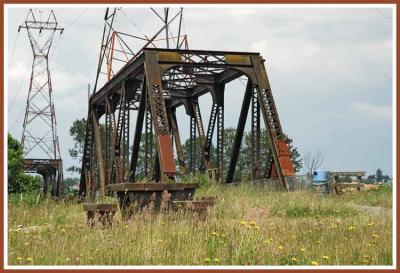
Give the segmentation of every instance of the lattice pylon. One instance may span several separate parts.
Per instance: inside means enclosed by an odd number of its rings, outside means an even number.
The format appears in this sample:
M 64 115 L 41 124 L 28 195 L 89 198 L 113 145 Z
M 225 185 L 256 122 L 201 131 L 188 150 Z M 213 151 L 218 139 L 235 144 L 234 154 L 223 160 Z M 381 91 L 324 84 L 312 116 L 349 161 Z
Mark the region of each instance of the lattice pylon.
M 52 88 L 49 64 L 49 54 L 55 35 L 59 30 L 61 34 L 64 29 L 59 27 L 54 12 L 51 10 L 46 18 L 42 20 L 43 12 L 40 11 L 35 14 L 31 8 L 24 23 L 20 25 L 18 31 L 26 28 L 33 55 L 32 69 L 27 100 L 23 127 L 23 131 L 21 143 L 24 151 L 24 158 L 57 159 L 61 159 L 57 132 L 56 127 L 56 118 L 53 98 L 52 95 Z

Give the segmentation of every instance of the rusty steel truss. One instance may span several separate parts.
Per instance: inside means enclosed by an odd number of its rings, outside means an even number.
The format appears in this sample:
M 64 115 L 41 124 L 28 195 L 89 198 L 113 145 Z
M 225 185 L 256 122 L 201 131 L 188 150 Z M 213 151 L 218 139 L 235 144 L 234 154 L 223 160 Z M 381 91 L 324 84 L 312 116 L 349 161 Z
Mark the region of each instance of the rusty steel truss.
M 294 175 L 294 170 L 290 157 L 290 152 L 283 133 L 262 57 L 257 53 L 145 48 L 137 58 L 125 66 L 109 81 L 90 98 L 80 184 L 80 196 L 84 197 L 98 190 L 103 194 L 107 194 L 107 185 L 126 182 L 137 182 L 136 174 L 141 140 L 144 140 L 146 177 L 154 181 L 175 183 L 178 175 L 176 161 L 179 166 L 179 172 L 187 170 L 194 171 L 195 150 L 193 141 L 198 137 L 201 147 L 201 169 L 217 168 L 217 181 L 228 183 L 232 182 L 242 140 L 247 116 L 251 111 L 252 149 L 252 177 L 255 181 L 265 173 L 267 178 L 276 178 L 283 189 L 288 189 L 287 177 Z M 230 93 L 225 89 L 226 84 L 243 76 L 248 78 L 240 113 L 229 166 L 224 166 L 224 97 Z M 190 153 L 189 166 L 186 166 L 176 116 L 177 107 L 184 107 L 190 118 Z M 213 103 L 208 124 L 204 126 L 198 101 L 199 97 L 207 93 L 211 94 Z M 262 148 L 270 149 L 272 157 L 265 171 L 260 169 L 260 152 Z M 263 120 L 269 139 L 270 147 L 260 147 L 260 124 Z M 134 133 L 129 131 L 129 120 L 131 111 L 137 111 L 136 122 Z M 217 138 L 215 149 L 211 149 L 213 136 L 216 130 Z M 212 150 L 216 153 L 216 166 L 211 162 Z M 105 130 L 100 130 L 100 120 L 104 116 Z M 175 161 L 174 154 L 174 144 L 177 156 Z M 226 178 L 223 171 L 228 167 Z M 143 130 L 145 140 L 141 139 Z
M 48 184 L 52 184 L 52 196 L 60 196 L 62 190 L 63 170 L 58 138 L 56 127 L 56 119 L 49 66 L 49 54 L 55 35 L 59 30 L 61 34 L 64 29 L 59 26 L 53 11 L 51 10 L 46 18 L 40 19 L 42 14 L 36 14 L 30 9 L 24 23 L 20 25 L 18 31 L 26 28 L 33 54 L 33 62 L 23 126 L 23 131 L 21 143 L 24 151 L 24 160 L 23 165 L 26 172 L 42 174 L 44 183 L 43 190 L 47 194 Z

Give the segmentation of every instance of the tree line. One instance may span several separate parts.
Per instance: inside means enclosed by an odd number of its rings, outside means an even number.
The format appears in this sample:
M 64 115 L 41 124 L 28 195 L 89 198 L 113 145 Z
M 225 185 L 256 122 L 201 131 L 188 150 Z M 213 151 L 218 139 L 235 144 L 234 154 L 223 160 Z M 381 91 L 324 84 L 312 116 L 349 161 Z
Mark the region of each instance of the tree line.
M 69 149 L 69 154 L 77 163 L 77 165 L 70 166 L 67 170 L 73 173 L 80 173 L 82 155 L 84 147 L 86 124 L 86 119 L 82 118 L 74 121 L 69 132 L 74 141 L 74 146 Z M 251 174 L 251 160 L 252 156 L 251 139 L 251 132 L 245 132 L 243 138 L 238 160 L 235 171 L 235 179 L 237 180 L 248 179 Z M 226 172 L 230 162 L 230 158 L 232 153 L 236 129 L 232 128 L 224 129 L 224 163 Z M 271 151 L 265 147 L 269 147 L 266 129 L 262 129 L 260 143 L 261 148 L 260 153 L 260 159 L 261 169 L 265 170 L 268 161 L 271 155 Z M 293 144 L 293 140 L 285 136 L 291 152 L 291 157 L 296 173 L 302 168 L 302 161 L 301 156 L 297 148 Z M 145 172 L 144 168 L 145 156 L 145 135 L 142 134 L 137 165 L 136 176 L 143 177 Z M 201 147 L 199 138 L 195 138 L 195 145 L 196 149 L 195 154 L 195 170 L 201 170 Z M 182 145 L 185 157 L 185 164 L 187 168 L 189 166 L 190 150 L 190 139 L 187 139 Z M 211 149 L 211 161 L 215 167 L 217 161 L 215 148 L 212 144 Z M 156 145 L 154 137 L 153 139 L 153 148 Z

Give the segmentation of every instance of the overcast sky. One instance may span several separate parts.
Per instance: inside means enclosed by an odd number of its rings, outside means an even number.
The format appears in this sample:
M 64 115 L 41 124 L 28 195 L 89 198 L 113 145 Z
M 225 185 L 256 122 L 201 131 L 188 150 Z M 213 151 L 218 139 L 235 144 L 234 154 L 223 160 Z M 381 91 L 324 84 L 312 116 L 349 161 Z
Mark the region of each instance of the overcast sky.
M 325 158 L 322 168 L 333 171 L 354 171 L 363 170 L 373 174 L 379 168 L 392 177 L 393 90 L 392 68 L 393 64 L 392 25 L 393 12 L 391 8 L 286 8 L 257 7 L 201 8 L 186 7 L 184 11 L 184 32 L 188 35 L 190 48 L 198 49 L 260 52 L 266 61 L 266 68 L 284 132 L 291 137 L 302 155 L 320 150 Z M 67 150 L 74 145 L 68 132 L 73 120 L 87 116 L 87 85 L 94 82 L 103 27 L 105 8 L 60 8 L 54 9 L 60 25 L 65 27 L 64 34 L 55 38 L 50 60 L 50 66 L 61 151 L 65 169 L 73 164 Z M 32 55 L 26 31 L 17 32 L 18 26 L 24 22 L 28 10 L 24 8 L 10 8 L 8 12 L 8 30 L 6 68 L 8 68 L 8 85 L 6 94 L 8 103 L 8 131 L 16 138 L 21 139 L 23 119 L 30 75 Z M 133 34 L 152 36 L 162 22 L 147 8 L 122 8 L 117 15 L 116 29 Z M 244 87 L 236 83 L 227 86 L 225 127 L 236 127 Z M 190 134 L 184 111 L 180 109 L 178 122 L 185 140 Z M 200 99 L 203 120 L 208 121 L 210 108 L 210 98 L 205 96 Z

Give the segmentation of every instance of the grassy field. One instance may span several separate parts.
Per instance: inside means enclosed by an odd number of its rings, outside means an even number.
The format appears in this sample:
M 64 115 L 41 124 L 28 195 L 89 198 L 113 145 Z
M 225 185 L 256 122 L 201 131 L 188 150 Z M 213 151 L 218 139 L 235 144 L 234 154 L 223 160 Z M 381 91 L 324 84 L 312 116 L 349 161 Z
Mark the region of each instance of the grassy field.
M 392 265 L 392 244 L 391 189 L 384 187 L 366 192 L 354 193 L 338 196 L 321 197 L 310 192 L 273 192 L 244 184 L 233 187 L 213 186 L 200 189 L 195 195 L 200 196 L 218 196 L 218 204 L 209 212 L 206 221 L 200 221 L 198 218 L 180 213 L 157 215 L 143 214 L 123 223 L 118 213 L 113 228 L 88 228 L 85 223 L 85 214 L 82 210 L 82 205 L 71 203 L 56 202 L 31 196 L 10 196 L 9 202 L 8 229 L 8 261 L 10 265 L 317 265 Z

